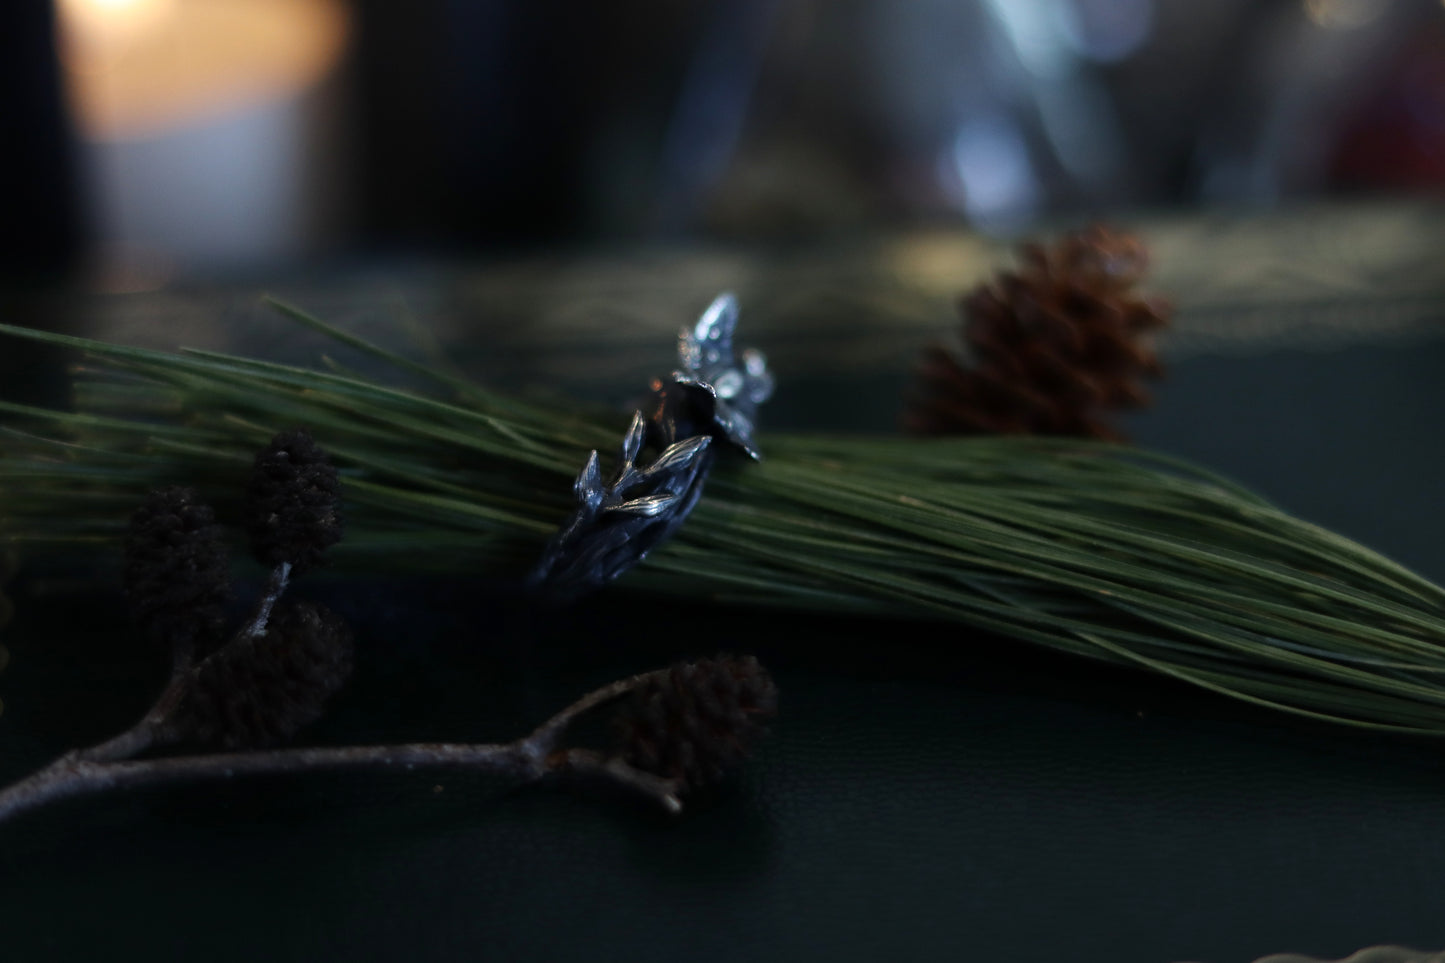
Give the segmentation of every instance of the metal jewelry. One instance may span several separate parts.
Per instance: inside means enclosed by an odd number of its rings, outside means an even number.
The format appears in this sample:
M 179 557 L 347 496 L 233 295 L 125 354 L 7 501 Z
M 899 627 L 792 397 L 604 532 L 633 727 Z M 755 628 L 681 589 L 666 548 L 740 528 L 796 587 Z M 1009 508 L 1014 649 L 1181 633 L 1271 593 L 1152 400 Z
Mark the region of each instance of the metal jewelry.
M 678 343 L 679 367 L 666 379 L 653 379 L 650 412 L 636 411 L 622 443 L 617 465 L 604 483 L 596 449 L 590 455 L 573 485 L 578 507 L 550 541 L 529 583 L 554 600 L 568 601 L 590 592 L 630 569 L 679 528 L 699 498 L 720 446 L 732 446 L 756 460 L 760 457 L 754 437 L 757 408 L 773 391 L 774 383 L 762 354 L 750 348 L 735 356 L 733 338 L 739 312 L 736 297 L 723 292 L 708 306 L 694 326 L 681 330 Z

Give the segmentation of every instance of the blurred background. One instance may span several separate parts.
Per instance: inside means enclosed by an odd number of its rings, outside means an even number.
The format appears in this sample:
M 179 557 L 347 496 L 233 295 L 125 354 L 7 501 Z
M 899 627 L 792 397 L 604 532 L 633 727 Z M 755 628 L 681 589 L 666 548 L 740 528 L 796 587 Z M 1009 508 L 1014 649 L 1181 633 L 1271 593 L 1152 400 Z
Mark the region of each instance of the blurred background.
M 646 0 L 612 4 L 483 0 L 11 0 L 0 6 L 0 119 L 4 124 L 0 273 L 21 281 L 81 275 L 105 291 L 150 290 L 178 277 L 230 276 L 378 256 L 403 258 L 695 239 L 806 240 L 922 226 L 968 226 L 1007 236 L 1043 219 L 1145 211 L 1277 205 L 1291 199 L 1341 195 L 1398 196 L 1445 189 L 1445 5 L 1439 0 Z

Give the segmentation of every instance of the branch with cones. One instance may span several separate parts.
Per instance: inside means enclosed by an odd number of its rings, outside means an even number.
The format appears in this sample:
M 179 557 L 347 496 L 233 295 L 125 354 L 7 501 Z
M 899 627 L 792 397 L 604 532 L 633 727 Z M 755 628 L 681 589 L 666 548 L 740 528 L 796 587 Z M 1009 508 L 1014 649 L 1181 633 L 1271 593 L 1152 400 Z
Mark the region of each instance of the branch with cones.
M 151 709 L 131 728 L 90 748 L 75 750 L 0 792 L 0 822 L 53 802 L 87 794 L 204 779 L 322 770 L 450 769 L 500 774 L 522 782 L 561 778 L 607 784 L 650 800 L 668 813 L 679 813 L 686 798 L 719 785 L 743 763 L 776 708 L 777 688 L 757 659 L 731 656 L 697 660 L 629 677 L 592 691 L 519 740 L 501 744 L 443 743 L 275 749 L 322 716 L 327 702 L 346 682 L 353 668 L 351 628 L 339 615 L 315 603 L 282 600 L 293 576 L 326 563 L 326 551 L 342 539 L 338 475 L 327 454 L 303 429 L 279 433 L 256 458 L 247 495 L 247 528 L 255 558 L 274 568 L 250 618 L 233 631 L 225 627 L 225 607 L 232 595 L 229 558 L 213 512 L 192 489 L 173 487 L 153 491 L 132 517 L 124 568 L 124 585 L 133 620 L 149 641 L 169 648 L 173 664 L 169 681 Z M 611 705 L 615 745 L 604 751 L 570 743 L 566 738 L 574 720 Z M 180 744 L 228 751 L 136 758 Z

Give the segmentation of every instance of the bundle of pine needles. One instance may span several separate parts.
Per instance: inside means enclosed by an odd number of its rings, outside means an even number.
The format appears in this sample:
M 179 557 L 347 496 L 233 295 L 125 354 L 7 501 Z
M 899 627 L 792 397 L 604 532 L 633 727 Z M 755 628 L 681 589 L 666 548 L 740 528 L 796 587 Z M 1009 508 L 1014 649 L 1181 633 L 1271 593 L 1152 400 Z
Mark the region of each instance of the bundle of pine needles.
M 1055 649 L 1155 671 L 1224 694 L 1299 715 L 1362 727 L 1445 735 L 1445 590 L 1364 547 L 1280 511 L 1246 490 L 1185 463 L 1134 448 L 1091 440 L 999 437 L 939 440 L 768 435 L 762 464 L 721 464 L 687 526 L 624 580 L 632 587 L 805 608 L 952 620 Z M 214 501 L 247 470 L 252 452 L 280 429 L 305 424 L 331 452 L 345 479 L 349 531 L 337 564 L 392 572 L 430 570 L 520 580 L 571 505 L 570 483 L 591 449 L 613 452 L 625 421 L 520 402 L 415 363 L 289 308 L 292 319 L 395 366 L 400 377 L 430 381 L 428 388 L 396 387 L 337 368 L 314 370 L 201 351 L 170 354 L 9 327 L 0 333 L 82 349 L 74 413 L 4 405 L 9 425 L 0 430 L 0 535 L 28 551 L 117 544 L 131 506 L 153 487 L 183 476 Z

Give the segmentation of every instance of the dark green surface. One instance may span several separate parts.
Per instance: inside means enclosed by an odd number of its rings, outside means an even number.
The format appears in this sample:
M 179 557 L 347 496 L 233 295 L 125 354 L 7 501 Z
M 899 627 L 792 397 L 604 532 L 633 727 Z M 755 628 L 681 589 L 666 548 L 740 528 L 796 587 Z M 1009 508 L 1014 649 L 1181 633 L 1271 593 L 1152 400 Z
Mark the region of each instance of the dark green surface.
M 128 959 L 969 959 L 1242 962 L 1285 949 L 1335 958 L 1381 941 L 1445 948 L 1445 744 L 1383 739 L 1279 718 L 1168 683 L 970 634 L 958 628 L 663 604 L 619 590 L 563 616 L 521 611 L 501 592 L 465 582 L 304 580 L 297 589 L 343 609 L 359 627 L 359 677 L 312 741 L 512 738 L 593 685 L 680 655 L 746 645 L 776 668 L 783 704 L 774 735 L 735 792 L 674 825 L 623 802 L 452 776 L 319 776 L 197 787 L 71 802 L 0 828 L 0 961 Z M 1226 357 L 1196 352 L 1175 362 L 1152 410 L 1129 421 L 1137 439 L 1232 475 L 1289 508 L 1445 581 L 1445 523 L 1438 517 L 1445 336 L 1373 337 L 1365 327 L 1325 351 L 1270 345 Z M 101 738 L 133 720 L 165 675 L 164 654 L 137 655 L 116 595 L 33 579 L 18 583 L 19 616 L 5 637 L 13 663 L 0 677 L 0 781 L 18 777 L 66 748 Z M 886 364 L 874 375 L 785 374 L 769 425 L 890 430 L 904 374 Z
M 1160 391 L 1160 405 L 1134 421 L 1136 441 L 1188 456 L 1243 481 L 1296 514 L 1349 535 L 1439 581 L 1445 581 L 1445 522 L 1439 515 L 1441 480 L 1445 475 L 1445 439 L 1440 435 L 1445 408 L 1445 343 L 1444 339 L 1385 346 L 1364 343 L 1330 350 L 1276 351 L 1257 357 L 1199 358 L 1177 365 Z M 1444 315 L 1439 332 L 1445 337 Z
M 8 960 L 132 958 L 153 950 L 172 959 L 611 958 L 659 959 L 923 958 L 1243 961 L 1280 948 L 1335 955 L 1384 939 L 1429 946 L 1443 943 L 1437 869 L 1445 855 L 1445 780 L 1437 745 L 1405 745 L 1281 722 L 1147 679 L 969 638 L 955 629 L 778 617 L 760 651 L 776 666 L 785 699 L 775 734 L 737 791 L 677 824 L 656 821 L 627 804 L 460 777 L 317 777 L 191 788 L 69 803 L 0 829 L 0 911 Z M 522 625 L 501 601 L 479 605 L 466 585 L 402 585 L 397 607 L 377 591 L 322 587 L 365 628 L 358 686 L 313 737 L 322 741 L 436 735 L 471 737 L 516 732 L 594 682 L 677 653 L 673 643 L 644 637 L 648 623 L 683 612 L 635 604 L 598 603 L 555 625 Z M 144 681 L 109 633 L 113 603 L 76 617 L 55 604 L 29 606 L 18 627 L 3 775 L 128 718 Z M 453 615 L 501 616 L 501 630 L 466 634 Z M 745 612 L 707 611 L 703 621 L 721 630 L 745 625 Z M 59 622 L 70 632 L 41 640 Z

